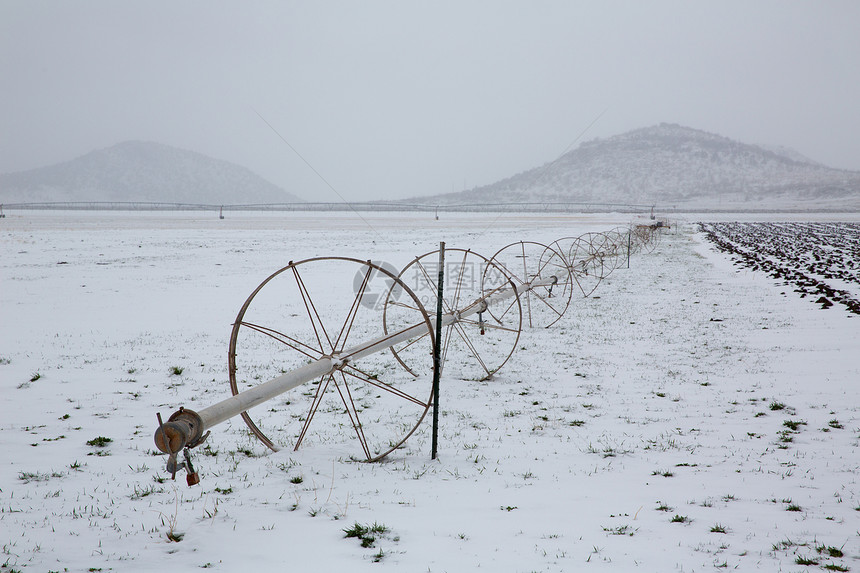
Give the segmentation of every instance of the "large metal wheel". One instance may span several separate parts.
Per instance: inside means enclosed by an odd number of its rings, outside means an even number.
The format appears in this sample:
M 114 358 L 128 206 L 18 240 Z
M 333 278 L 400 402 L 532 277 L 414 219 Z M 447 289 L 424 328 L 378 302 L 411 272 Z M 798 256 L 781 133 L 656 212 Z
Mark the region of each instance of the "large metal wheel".
M 520 296 L 523 312 L 529 327 L 534 328 L 551 326 L 563 316 L 569 306 L 575 284 L 565 257 L 556 250 L 538 242 L 517 242 L 508 245 L 499 250 L 490 260 L 497 268 L 501 268 L 515 285 Z M 490 308 L 490 312 L 495 319 L 500 320 L 511 310 L 503 304 L 497 308 Z M 485 281 L 490 273 L 485 271 Z
M 449 248 L 445 250 L 443 306 L 442 313 L 449 316 L 442 331 L 441 364 L 448 375 L 467 380 L 487 380 L 503 366 L 514 352 L 522 328 L 522 310 L 514 290 L 515 285 L 503 270 L 481 255 L 468 250 Z M 431 313 L 435 312 L 438 292 L 439 250 L 417 257 L 400 271 L 399 278 L 416 293 L 423 304 Z M 408 371 L 413 372 L 415 362 L 419 363 L 425 358 L 415 351 L 417 340 L 391 347 L 393 354 Z M 488 312 L 482 299 L 505 291 L 512 293 L 509 311 L 497 317 Z M 393 330 L 389 322 L 389 310 L 409 303 L 402 298 L 386 301 L 384 329 L 387 334 Z
M 430 406 L 432 394 L 432 353 L 434 334 L 431 322 L 418 297 L 389 270 L 365 260 L 329 257 L 292 262 L 263 281 L 244 303 L 233 326 L 228 354 L 230 385 L 232 395 L 316 360 L 334 356 L 338 365 L 319 379 L 284 394 L 278 401 L 269 402 L 269 409 L 255 414 L 256 421 L 245 411 L 241 416 L 252 432 L 267 446 L 276 451 L 280 445 L 290 445 L 295 449 L 310 443 L 346 443 L 357 437 L 364 459 L 375 462 L 397 448 L 416 430 Z M 405 302 L 387 313 L 390 334 L 406 332 L 424 347 L 425 364 L 411 372 L 404 371 L 390 353 L 377 351 L 389 338 L 379 336 L 380 313 L 388 297 Z

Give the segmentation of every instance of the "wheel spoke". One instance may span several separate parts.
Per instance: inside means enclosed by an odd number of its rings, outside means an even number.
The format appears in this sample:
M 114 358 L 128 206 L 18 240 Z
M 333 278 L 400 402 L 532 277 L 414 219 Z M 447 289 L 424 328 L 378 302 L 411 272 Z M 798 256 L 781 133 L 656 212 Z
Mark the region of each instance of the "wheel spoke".
M 415 262 L 418 268 L 426 283 L 426 287 L 432 292 L 436 289 L 433 288 L 439 286 L 434 284 L 434 282 L 426 268 L 418 258 Z M 416 282 L 417 284 L 417 277 Z
M 552 263 L 551 265 L 548 264 L 543 267 L 550 266 L 556 269 L 562 269 L 566 271 L 568 269 L 567 265 L 560 264 L 556 263 Z
M 458 307 L 460 295 L 462 291 L 463 280 L 463 276 L 466 268 L 466 259 L 468 255 L 468 251 L 464 251 L 463 257 L 463 261 L 461 262 L 456 284 L 454 298 L 453 296 L 451 305 L 453 310 L 456 310 Z
M 546 260 L 542 265 L 539 260 L 539 267 L 537 270 L 536 277 L 540 277 L 544 268 L 555 258 L 556 254 L 553 252 Z
M 521 245 L 523 264 L 523 272 L 525 277 L 529 277 L 528 276 L 526 265 L 525 245 L 524 241 L 519 244 Z M 526 295 L 526 301 L 527 311 L 529 318 L 529 327 L 533 327 L 532 320 L 532 314 L 531 310 L 530 297 Z
M 525 242 L 520 242 L 522 256 L 523 272 L 523 276 L 526 280 L 522 282 L 528 282 L 529 275 L 528 275 L 526 258 L 525 247 Z
M 474 357 L 487 374 L 489 377 L 492 373 L 480 355 L 477 349 L 463 330 L 460 324 L 455 325 L 458 334 Z
M 317 411 L 328 386 L 330 381 L 333 380 L 331 374 L 324 376 L 318 382 L 316 391 L 302 428 L 294 446 L 294 450 L 298 450 L 310 426 L 311 422 Z
M 423 333 L 423 334 L 416 338 L 411 340 L 409 343 L 398 349 L 398 351 L 402 352 L 404 350 L 408 348 L 417 342 L 430 335 L 428 334 L 430 333 Z
M 536 298 L 542 302 L 560 317 L 562 316 L 562 313 L 561 313 L 552 305 L 544 298 L 540 296 L 537 292 L 533 291 L 529 294 L 533 294 Z
M 445 340 L 443 345 L 441 354 L 440 359 L 440 375 L 444 369 L 444 365 L 447 359 L 447 355 L 451 339 L 451 332 L 454 327 L 455 323 L 452 323 L 446 327 L 445 336 Z
M 252 330 L 259 332 L 279 342 L 312 359 L 318 359 L 324 354 L 321 350 L 312 347 L 299 341 L 298 340 L 278 331 L 248 322 L 242 321 L 240 325 L 245 326 Z
M 436 297 L 434 299 L 438 297 L 438 288 L 438 284 L 434 283 L 433 279 L 430 277 L 429 273 L 420 260 L 416 259 L 417 266 L 418 266 L 427 283 L 428 289 L 432 292 L 437 293 Z M 442 302 L 443 304 L 443 309 L 447 312 L 453 312 L 453 309 L 443 296 Z
M 386 392 L 398 397 L 414 403 L 422 407 L 428 407 L 429 403 L 413 396 L 399 389 L 378 380 L 374 378 L 370 375 L 350 365 L 349 365 L 341 372 Z M 360 373 L 361 375 L 355 374 L 352 370 Z
M 388 301 L 387 304 L 389 306 L 396 306 L 409 309 L 412 310 L 419 310 L 418 307 L 412 306 L 409 305 L 401 302 L 395 301 Z
M 339 351 L 344 348 L 356 316 L 360 307 L 360 301 L 363 296 L 367 286 L 370 276 L 373 267 L 368 266 L 364 278 L 360 287 L 357 291 L 356 295 L 349 310 L 334 345 L 334 349 Z
M 372 458 L 370 450 L 358 412 L 346 379 L 342 371 L 339 374 L 343 382 L 343 389 L 341 389 L 341 385 L 334 379 L 335 388 L 340 396 L 350 421 L 352 424 L 367 459 L 369 460 Z
M 497 320 L 500 322 L 517 303 L 518 299 L 518 297 L 513 297 L 513 299 L 509 306 L 507 307 L 503 313 L 499 316 Z
M 461 319 L 460 323 L 470 324 L 484 328 L 489 329 L 501 330 L 515 333 L 519 333 L 519 330 L 501 325 L 502 324 L 495 324 L 488 321 L 480 322 L 470 319 Z
M 326 331 L 323 322 L 318 313 L 309 292 L 300 276 L 296 266 L 291 266 L 297 283 L 298 288 L 306 309 L 308 313 L 309 319 L 321 348 L 323 348 L 322 340 L 317 327 L 318 324 L 326 339 L 330 350 L 334 350 L 331 340 Z

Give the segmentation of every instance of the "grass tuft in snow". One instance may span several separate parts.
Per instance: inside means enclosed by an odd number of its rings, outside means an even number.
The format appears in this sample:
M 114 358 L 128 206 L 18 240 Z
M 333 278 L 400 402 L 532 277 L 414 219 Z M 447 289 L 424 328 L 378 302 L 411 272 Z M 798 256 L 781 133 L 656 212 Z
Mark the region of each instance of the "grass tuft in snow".
M 111 438 L 100 436 L 87 441 L 86 444 L 90 446 L 102 448 L 106 446 L 113 441 Z
M 623 525 L 612 528 L 602 527 L 603 531 L 610 535 L 623 536 L 628 536 L 632 537 L 636 530 L 632 529 L 629 525 Z
M 799 544 L 789 539 L 784 540 L 772 545 L 772 550 L 777 551 L 786 550 L 792 547 L 798 546 L 802 546 L 804 544 Z
M 828 557 L 836 558 L 840 558 L 844 557 L 844 553 L 841 548 L 839 548 L 832 546 L 826 546 L 822 544 L 815 547 L 816 551 L 820 554 L 826 553 Z
M 778 433 L 779 437 L 779 441 L 783 443 L 789 443 L 793 442 L 793 436 L 791 430 L 783 430 Z
M 52 478 L 58 478 L 63 477 L 63 473 L 54 471 L 49 474 L 48 473 L 32 472 L 19 472 L 18 479 L 26 483 L 47 481 Z
M 148 487 L 138 488 L 135 484 L 133 493 L 128 497 L 133 500 L 141 499 L 150 495 L 157 493 L 162 493 L 164 490 L 161 488 L 156 488 L 153 484 Z
M 371 525 L 363 525 L 356 522 L 352 527 L 343 529 L 346 538 L 356 538 L 360 540 L 361 546 L 366 548 L 373 547 L 378 536 L 387 533 L 389 530 L 387 526 L 375 522 Z
M 168 540 L 179 543 L 178 542 L 182 541 L 183 537 L 184 537 L 184 533 L 177 532 L 173 531 L 168 531 L 167 536 Z

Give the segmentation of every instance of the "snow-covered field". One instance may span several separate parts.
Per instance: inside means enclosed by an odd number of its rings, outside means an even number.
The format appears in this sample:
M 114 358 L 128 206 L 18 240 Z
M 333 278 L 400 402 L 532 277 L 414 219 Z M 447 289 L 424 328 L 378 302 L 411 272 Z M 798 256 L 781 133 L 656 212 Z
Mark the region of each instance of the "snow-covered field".
M 444 242 L 489 256 L 515 240 L 543 242 L 631 223 L 629 215 L 537 216 L 390 214 L 231 214 L 223 221 L 209 213 L 12 212 L 0 221 L 0 449 L 0 571 L 305 570 L 475 571 L 656 571 L 860 569 L 860 362 L 857 358 L 860 321 L 838 305 L 824 311 L 763 274 L 737 269 L 697 234 L 694 220 L 804 220 L 803 216 L 708 215 L 677 220 L 653 253 L 638 255 L 603 281 L 590 298 L 576 298 L 563 318 L 550 329 L 524 330 L 510 362 L 490 381 L 463 381 L 448 369 L 442 381 L 440 459 L 430 461 L 430 421 L 382 463 L 356 462 L 357 442 L 319 440 L 297 451 L 268 452 L 237 418 L 216 427 L 195 458 L 202 483 L 188 488 L 181 473 L 171 482 L 153 445 L 157 411 L 167 416 L 182 405 L 199 410 L 228 396 L 226 357 L 231 326 L 244 300 L 260 282 L 289 261 L 328 255 L 385 261 L 398 268 Z M 379 527 L 368 547 L 344 534 L 356 524 Z M 860 215 L 813 215 L 813 219 L 858 221 Z M 306 399 L 298 387 L 292 400 Z

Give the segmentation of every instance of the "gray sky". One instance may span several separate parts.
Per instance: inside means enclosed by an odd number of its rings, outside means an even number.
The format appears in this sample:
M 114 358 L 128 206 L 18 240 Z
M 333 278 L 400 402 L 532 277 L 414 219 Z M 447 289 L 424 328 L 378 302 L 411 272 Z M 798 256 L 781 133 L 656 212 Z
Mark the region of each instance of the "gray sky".
M 261 2 L 87 0 L 83 1 L 0 0 L 0 172 L 25 170 L 67 160 L 130 139 L 148 140 L 193 150 L 244 165 L 287 190 L 309 200 L 340 200 L 257 115 L 264 117 L 347 200 L 397 198 L 446 192 L 489 183 L 554 159 L 597 119 L 581 140 L 605 137 L 662 122 L 678 123 L 751 143 L 786 145 L 830 166 L 860 170 L 860 2 L 767 0 L 675 1 L 423 1 Z

